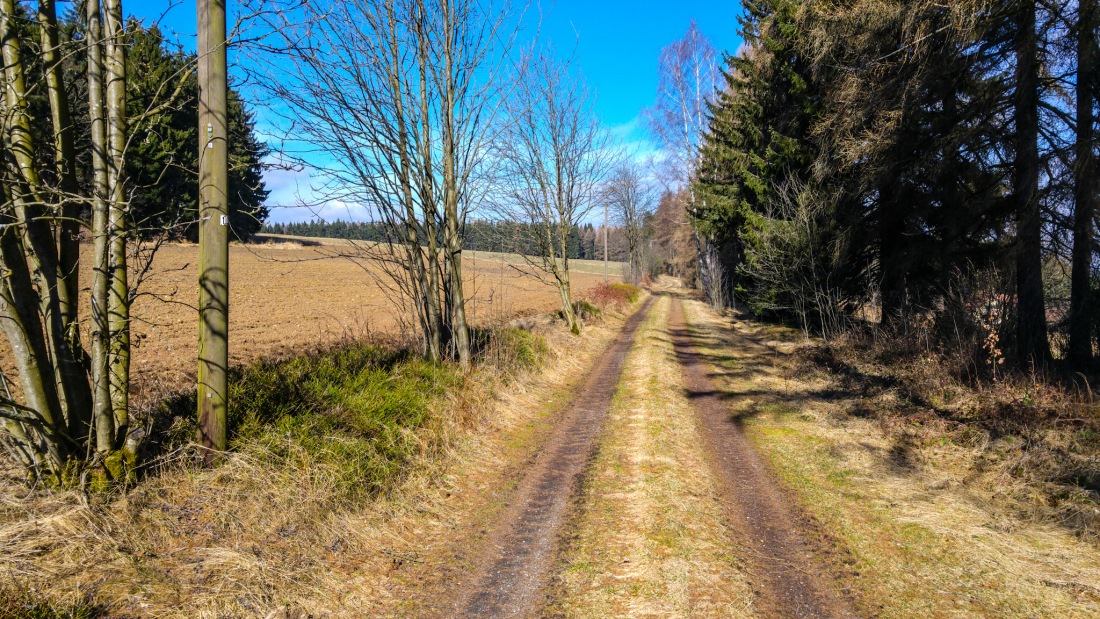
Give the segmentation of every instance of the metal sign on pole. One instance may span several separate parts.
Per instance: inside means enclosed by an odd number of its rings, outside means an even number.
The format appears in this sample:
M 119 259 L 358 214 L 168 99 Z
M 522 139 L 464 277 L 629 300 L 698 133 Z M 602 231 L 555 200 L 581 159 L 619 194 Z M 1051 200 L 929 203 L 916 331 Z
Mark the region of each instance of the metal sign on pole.
M 199 361 L 197 391 L 200 444 L 207 450 L 205 458 L 209 464 L 227 445 L 227 427 L 228 312 L 229 290 L 228 256 L 227 91 L 226 0 L 197 0 L 199 109 L 198 115 L 199 135 L 199 339 L 198 353 Z

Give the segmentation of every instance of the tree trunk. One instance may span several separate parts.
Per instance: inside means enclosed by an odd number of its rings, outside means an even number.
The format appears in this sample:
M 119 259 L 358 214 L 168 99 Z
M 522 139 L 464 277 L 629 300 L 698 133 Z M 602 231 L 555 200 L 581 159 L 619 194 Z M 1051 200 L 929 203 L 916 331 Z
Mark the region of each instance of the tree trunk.
M 63 81 L 61 57 L 55 4 L 53 0 L 40 0 L 38 14 L 42 50 L 41 55 L 51 113 L 58 182 L 61 221 L 59 225 L 59 265 L 64 287 L 61 312 L 66 323 L 76 329 L 77 312 L 79 249 L 79 202 L 76 198 L 77 184 L 75 168 L 75 158 L 74 131 L 67 94 Z
M 121 0 L 105 0 L 106 52 L 105 64 L 107 80 L 106 88 L 109 204 L 109 262 L 110 282 L 108 304 L 108 323 L 111 336 L 109 355 L 109 367 L 112 407 L 116 427 L 115 448 L 120 447 L 125 438 L 128 423 L 130 359 L 130 304 L 127 265 L 128 226 L 125 187 L 125 156 L 127 133 L 126 102 L 125 46 Z
M 567 239 L 568 233 L 562 230 L 568 230 L 568 226 L 559 225 L 557 231 L 558 245 L 561 256 L 561 264 L 555 268 L 554 274 L 562 302 L 563 314 L 566 324 L 571 333 L 576 334 L 581 332 L 574 308 L 571 293 L 571 283 L 567 247 Z M 551 244 L 551 252 L 553 252 L 553 245 Z
M 58 414 L 61 407 L 40 321 L 34 302 L 35 296 L 27 270 L 21 240 L 13 227 L 7 226 L 0 233 L 0 258 L 9 274 L 0 281 L 0 327 L 9 341 L 27 407 L 36 410 L 41 423 L 35 429 L 42 439 L 40 443 L 31 445 L 36 458 L 48 457 L 49 461 L 46 465 L 53 471 L 59 470 L 67 459 L 70 445 L 59 435 L 65 431 L 63 421 Z
M 78 318 L 80 203 L 76 195 L 76 185 L 74 132 L 67 95 L 63 81 L 59 40 L 55 5 L 53 0 L 40 0 L 38 14 L 42 50 L 41 54 L 51 112 L 58 181 L 57 203 L 60 220 L 57 225 L 59 322 L 64 334 L 65 354 L 55 362 L 59 365 L 59 380 L 67 385 L 66 394 L 68 402 L 68 430 L 70 437 L 81 442 L 88 435 L 91 418 L 91 395 L 84 366 L 84 353 L 80 339 Z
M 1077 39 L 1078 70 L 1076 84 L 1076 132 L 1074 176 L 1074 215 L 1068 357 L 1073 370 L 1088 370 L 1092 361 L 1092 263 L 1093 219 L 1096 211 L 1095 123 L 1093 108 L 1097 83 L 1096 0 L 1080 0 Z
M 465 309 L 462 276 L 462 245 L 458 199 L 458 193 L 453 136 L 455 129 L 453 115 L 446 110 L 444 124 L 445 137 L 444 144 L 444 169 L 443 180 L 444 184 L 443 243 L 449 281 L 447 283 L 447 304 L 451 320 L 451 340 L 460 364 L 464 368 L 469 367 L 471 360 L 471 348 Z
M 92 171 L 92 195 L 93 277 L 91 297 L 92 338 L 91 368 L 93 391 L 93 422 L 96 434 L 96 450 L 102 454 L 110 452 L 115 444 L 115 421 L 112 407 L 109 353 L 111 339 L 108 313 L 110 283 L 108 181 L 107 145 L 102 30 L 102 20 L 99 0 L 88 0 L 86 5 L 89 107 Z
M 1019 365 L 1026 370 L 1042 370 L 1048 365 L 1051 356 L 1047 334 L 1045 303 L 1042 274 L 1041 217 L 1038 188 L 1039 176 L 1038 136 L 1039 130 L 1039 56 L 1036 17 L 1037 7 L 1033 0 L 1024 3 L 1016 18 L 1016 71 L 1014 105 L 1015 112 L 1014 161 L 1012 172 L 1013 192 L 1017 229 L 1016 251 L 1017 271 L 1017 352 Z
M 904 227 L 904 213 L 894 197 L 891 177 L 885 180 L 880 187 L 878 205 L 878 227 L 880 294 L 881 312 L 880 325 L 888 327 L 896 327 L 903 324 L 906 309 L 905 304 L 906 296 L 905 271 L 901 251 Z

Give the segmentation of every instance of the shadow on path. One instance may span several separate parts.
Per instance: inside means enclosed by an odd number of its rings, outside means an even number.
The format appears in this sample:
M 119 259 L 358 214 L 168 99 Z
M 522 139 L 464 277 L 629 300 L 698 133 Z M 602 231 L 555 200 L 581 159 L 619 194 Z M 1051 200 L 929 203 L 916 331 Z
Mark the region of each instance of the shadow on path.
M 697 340 L 715 336 L 694 332 L 684 321 L 681 299 L 677 297 L 673 302 L 669 320 L 669 331 L 673 339 L 675 353 L 683 371 L 685 388 L 703 427 L 710 459 L 719 482 L 736 541 L 741 546 L 740 553 L 748 565 L 758 597 L 758 606 L 766 616 L 788 618 L 838 618 L 855 616 L 835 583 L 824 576 L 827 572 L 796 511 L 771 477 L 765 465 L 741 431 L 745 416 L 732 414 L 728 400 L 752 397 L 747 393 L 726 393 L 717 388 L 715 378 L 727 377 L 749 380 L 754 373 L 771 369 L 767 359 L 758 354 L 741 357 L 726 357 L 703 353 L 697 347 Z M 765 341 L 744 336 L 752 341 L 745 344 L 765 349 Z M 804 394 L 808 398 L 820 395 Z

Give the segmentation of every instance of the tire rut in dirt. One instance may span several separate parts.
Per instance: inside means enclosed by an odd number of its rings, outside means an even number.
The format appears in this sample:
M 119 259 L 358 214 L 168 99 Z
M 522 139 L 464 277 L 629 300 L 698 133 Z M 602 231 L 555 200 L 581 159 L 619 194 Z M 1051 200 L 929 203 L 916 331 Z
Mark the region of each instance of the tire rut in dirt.
M 766 466 L 744 435 L 739 422 L 723 398 L 729 396 L 719 391 L 711 375 L 712 371 L 705 356 L 695 348 L 692 333 L 684 321 L 681 301 L 678 296 L 673 303 L 669 318 L 669 330 L 685 381 L 685 387 L 703 427 L 710 458 L 721 487 L 730 521 L 732 533 L 752 576 L 754 588 L 758 593 L 758 607 L 765 616 L 788 618 L 839 618 L 856 616 L 832 579 L 805 531 L 795 507 L 771 477 Z
M 645 317 L 653 300 L 652 296 L 628 320 L 620 333 L 597 362 L 591 373 L 565 410 L 552 435 L 520 482 L 510 507 L 490 535 L 481 559 L 462 588 L 455 588 L 457 601 L 450 616 L 475 617 L 525 617 L 537 615 L 543 600 L 543 591 L 554 563 L 561 530 L 595 449 L 596 438 L 603 424 L 619 382 L 626 356 L 632 346 L 635 333 Z

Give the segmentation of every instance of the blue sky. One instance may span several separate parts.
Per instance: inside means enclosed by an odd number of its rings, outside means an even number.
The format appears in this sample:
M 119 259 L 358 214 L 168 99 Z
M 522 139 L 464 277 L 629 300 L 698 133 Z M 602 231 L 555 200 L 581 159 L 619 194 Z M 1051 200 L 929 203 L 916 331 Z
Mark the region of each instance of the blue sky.
M 740 8 L 738 0 L 701 1 L 697 0 L 559 0 L 533 5 L 532 10 L 545 13 L 541 36 L 562 53 L 567 53 L 575 47 L 578 65 L 590 85 L 598 94 L 597 109 L 604 123 L 622 140 L 637 149 L 647 150 L 646 135 L 637 119 L 641 111 L 653 103 L 656 86 L 657 57 L 662 46 L 682 37 L 693 17 L 718 50 L 734 52 L 740 44 L 735 20 Z M 163 29 L 190 49 L 194 49 L 195 6 L 193 1 L 169 0 L 132 0 L 123 3 L 128 12 L 147 21 L 159 20 Z M 294 203 L 295 192 L 304 190 L 302 175 L 278 172 L 269 175 L 267 182 L 272 193 L 267 202 L 273 205 Z M 280 209 L 272 212 L 272 221 L 301 220 L 303 213 Z M 229 0 L 231 19 L 237 2 Z

